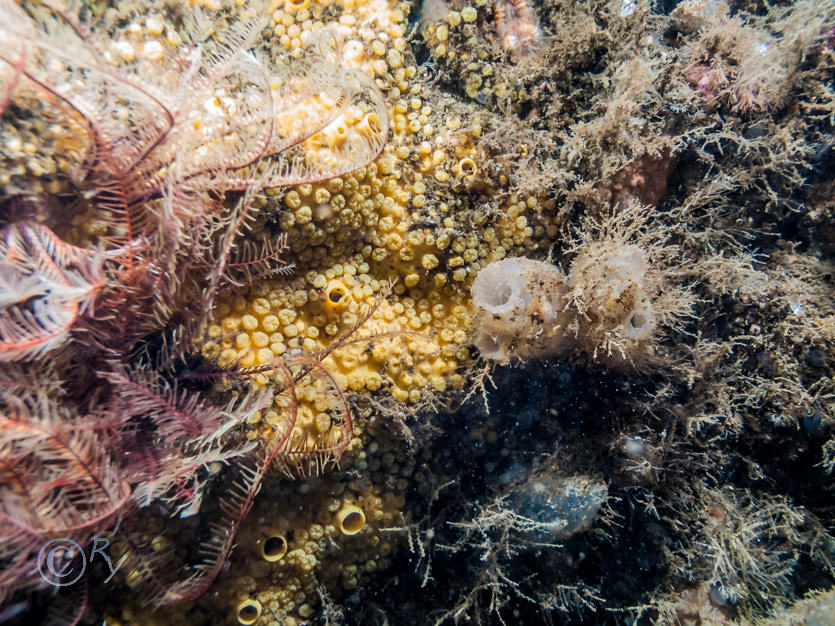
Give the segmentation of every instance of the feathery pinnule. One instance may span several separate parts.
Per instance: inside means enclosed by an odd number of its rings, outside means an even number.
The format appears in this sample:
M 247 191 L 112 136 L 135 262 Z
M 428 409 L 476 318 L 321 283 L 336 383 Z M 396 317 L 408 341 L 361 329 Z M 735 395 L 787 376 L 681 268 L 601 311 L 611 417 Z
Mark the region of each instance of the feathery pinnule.
M 79 315 L 90 311 L 98 294 L 106 282 L 102 270 L 102 255 L 98 252 L 81 249 L 62 241 L 44 225 L 29 221 L 11 223 L 0 231 L 0 361 L 11 361 L 23 359 L 36 359 L 64 343 Z
M 272 243 L 243 245 L 236 260 L 231 252 L 251 222 L 253 196 L 262 189 L 328 179 L 361 167 L 379 155 L 388 137 L 388 118 L 382 94 L 369 76 L 359 70 L 340 68 L 339 39 L 327 31 L 314 37 L 298 59 L 278 59 L 269 67 L 250 50 L 260 30 L 259 21 L 233 26 L 223 43 L 206 43 L 211 25 L 195 18 L 192 46 L 168 48 L 158 64 L 139 59 L 109 64 L 101 41 L 62 4 L 50 1 L 31 9 L 32 17 L 18 7 L 8 7 L 9 21 L 0 28 L 0 38 L 9 41 L 8 49 L 0 52 L 6 87 L 40 92 L 53 100 L 87 132 L 87 149 L 75 157 L 76 182 L 105 229 L 97 238 L 107 251 L 117 251 L 104 266 L 108 282 L 99 299 L 100 321 L 112 340 L 122 339 L 123 347 L 168 321 L 182 301 L 208 285 L 201 302 L 206 311 L 228 273 L 233 283 L 276 260 L 282 246 Z M 37 354 L 61 345 L 76 319 L 54 321 L 62 329 L 48 342 L 38 343 Z M 231 211 L 223 204 L 221 193 L 236 190 L 245 194 Z M 31 52 L 24 57 L 13 53 L 23 47 Z
M 68 412 L 44 394 L 17 388 L 12 394 L 5 390 L 0 395 L 0 544 L 0 563 L 13 564 L 0 574 L 0 586 L 37 587 L 43 582 L 37 575 L 36 562 L 40 550 L 46 541 L 53 538 L 71 538 L 83 546 L 94 536 L 117 524 L 131 497 L 131 484 L 109 452 L 114 431 L 83 419 L 83 427 L 72 421 Z
M 130 548 L 132 570 L 140 573 L 158 604 L 193 599 L 206 591 L 223 566 L 268 469 L 278 460 L 300 471 L 315 471 L 340 456 L 354 433 L 348 404 L 319 354 L 268 364 L 276 385 L 266 388 L 250 385 L 254 370 L 222 371 L 214 364 L 190 372 L 184 356 L 219 293 L 292 268 L 281 260 L 286 240 L 254 241 L 245 238 L 256 217 L 256 196 L 266 188 L 326 180 L 368 165 L 382 150 L 388 137 L 388 114 L 382 94 L 368 74 L 341 66 L 340 39 L 328 31 L 314 36 L 298 58 L 263 60 L 252 50 L 262 27 L 258 21 L 231 25 L 220 43 L 214 26 L 197 13 L 185 29 L 191 33 L 188 45 L 166 47 L 160 60 L 117 58 L 107 53 L 107 29 L 92 29 L 80 19 L 80 3 L 48 0 L 35 4 L 0 3 L 0 113 L 18 98 L 35 96 L 61 112 L 81 136 L 68 158 L 78 197 L 55 208 L 33 200 L 30 214 L 0 216 L 0 521 L 0 593 L 44 588 L 34 561 L 45 540 L 65 536 L 86 547 L 97 534 L 113 530 L 137 508 L 154 504 L 184 518 L 199 513 L 216 468 L 227 466 L 231 487 L 220 497 L 217 513 L 202 543 L 193 576 L 174 581 L 162 574 L 172 563 L 140 547 L 123 524 L 119 532 Z M 333 431 L 311 444 L 292 440 L 298 409 L 296 389 L 305 383 L 316 387 L 333 418 Z M 281 409 L 286 419 L 273 441 L 260 447 L 237 436 L 245 420 L 268 403 Z M 84 243 L 71 238 L 61 226 L 90 211 L 101 228 Z M 33 389 L 20 382 L 33 373 Z

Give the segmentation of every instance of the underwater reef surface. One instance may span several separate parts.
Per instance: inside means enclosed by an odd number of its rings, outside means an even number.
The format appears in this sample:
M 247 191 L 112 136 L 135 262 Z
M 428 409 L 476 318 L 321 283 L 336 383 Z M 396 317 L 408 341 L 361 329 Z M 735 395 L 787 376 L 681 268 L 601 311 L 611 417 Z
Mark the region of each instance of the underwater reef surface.
M 0 624 L 234 624 L 263 626 L 424 624 L 761 625 L 835 624 L 835 3 L 831 1 L 519 0 L 356 0 L 0 1 Z

